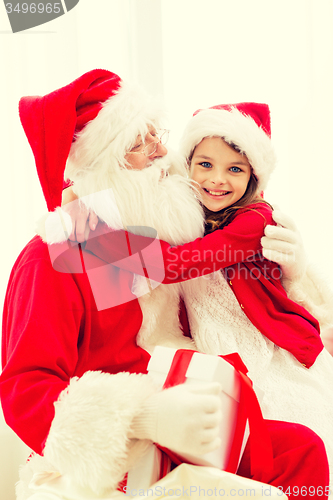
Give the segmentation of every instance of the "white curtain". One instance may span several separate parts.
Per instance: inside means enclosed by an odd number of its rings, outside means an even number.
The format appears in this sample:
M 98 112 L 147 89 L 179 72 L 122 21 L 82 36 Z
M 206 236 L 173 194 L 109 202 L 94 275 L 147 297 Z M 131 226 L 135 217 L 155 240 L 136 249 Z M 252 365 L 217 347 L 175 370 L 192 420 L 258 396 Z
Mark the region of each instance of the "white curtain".
M 333 265 L 330 253 L 332 242 L 330 218 L 332 214 L 331 195 L 333 163 L 331 149 L 333 133 L 333 101 L 331 96 L 333 85 L 333 0 L 80 0 L 79 4 L 67 14 L 49 23 L 12 35 L 4 7 L 0 5 L 0 54 L 1 74 L 0 83 L 2 114 L 0 129 L 2 239 L 0 273 L 0 300 L 2 304 L 10 270 L 19 252 L 34 233 L 34 222 L 46 209 L 36 173 L 32 154 L 19 120 L 17 108 L 19 98 L 24 95 L 42 95 L 70 82 L 84 72 L 94 68 L 110 69 L 125 78 L 137 80 L 151 92 L 165 98 L 172 134 L 169 143 L 176 148 L 184 125 L 195 109 L 220 103 L 250 101 L 269 102 L 272 111 L 273 139 L 280 161 L 266 194 L 268 201 L 275 202 L 295 219 L 301 231 L 310 258 L 333 285 Z M 2 444 L 9 432 L 0 420 L 0 454 L 5 454 L 0 464 L 9 463 L 5 455 L 16 457 L 10 468 L 14 470 L 22 449 L 10 433 L 12 448 L 10 452 Z M 11 490 L 0 496 L 9 500 L 15 497 L 11 485 Z M 9 483 L 14 483 L 15 471 Z

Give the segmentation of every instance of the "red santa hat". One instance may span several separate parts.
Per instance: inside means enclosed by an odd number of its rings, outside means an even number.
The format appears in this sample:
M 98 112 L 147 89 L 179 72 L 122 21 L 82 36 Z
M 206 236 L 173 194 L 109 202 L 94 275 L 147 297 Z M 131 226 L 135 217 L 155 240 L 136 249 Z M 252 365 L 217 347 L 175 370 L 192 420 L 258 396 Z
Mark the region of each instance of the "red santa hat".
M 93 163 L 105 153 L 123 160 L 126 150 L 135 140 L 139 133 L 144 133 L 150 123 L 158 125 L 161 109 L 141 88 L 124 83 L 116 73 L 101 69 L 95 69 L 83 75 L 68 85 L 44 96 L 23 97 L 19 104 L 20 118 L 34 155 L 38 174 L 49 212 L 60 205 L 66 164 L 70 155 L 74 158 L 67 170 L 66 177 L 74 181 L 76 177 L 81 178 L 92 169 Z
M 185 129 L 181 143 L 181 150 L 182 154 L 189 158 L 198 144 L 206 137 L 222 137 L 228 144 L 235 145 L 239 151 L 247 157 L 259 182 L 259 189 L 264 190 L 271 174 L 275 167 L 276 159 L 271 140 L 270 110 L 267 104 L 246 102 L 234 104 L 223 104 L 196 111 Z

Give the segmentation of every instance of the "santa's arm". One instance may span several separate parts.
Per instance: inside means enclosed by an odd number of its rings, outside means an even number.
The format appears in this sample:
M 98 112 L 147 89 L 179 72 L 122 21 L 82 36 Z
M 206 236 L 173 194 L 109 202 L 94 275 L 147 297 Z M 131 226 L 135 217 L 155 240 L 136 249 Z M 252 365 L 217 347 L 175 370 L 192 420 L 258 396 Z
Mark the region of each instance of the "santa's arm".
M 46 260 L 20 269 L 12 276 L 6 299 L 4 319 L 5 333 L 3 339 L 3 370 L 0 380 L 1 403 L 6 421 L 25 443 L 39 454 L 43 454 L 54 470 L 71 475 L 79 485 L 88 487 L 97 494 L 101 492 L 114 490 L 127 471 L 131 460 L 142 452 L 147 443 L 130 441 L 129 436 L 132 420 L 141 407 L 146 398 L 156 391 L 147 375 L 123 373 L 111 374 L 98 371 L 80 372 L 79 366 L 82 361 L 83 342 L 90 342 L 83 334 L 85 323 L 84 309 L 81 295 L 72 275 L 55 272 Z
M 69 384 L 60 395 L 55 405 L 55 413 L 45 445 L 43 452 L 45 459 L 63 474 L 69 474 L 79 486 L 89 487 L 96 495 L 113 492 L 137 458 L 141 456 L 146 449 L 147 441 L 130 440 L 133 418 L 138 414 L 145 400 L 157 391 L 148 375 L 124 373 L 112 374 L 95 371 L 85 372 L 82 377 L 71 379 Z
M 273 211 L 273 218 L 278 226 L 268 225 L 265 229 L 265 235 L 261 241 L 263 249 L 263 254 L 266 258 L 279 264 L 282 270 L 282 277 L 283 285 L 287 292 L 290 299 L 304 306 L 311 314 L 317 318 L 320 323 L 322 330 L 322 337 L 325 345 L 331 353 L 333 350 L 333 330 L 330 328 L 333 324 L 333 294 L 325 280 L 315 268 L 312 264 L 309 264 L 304 249 L 301 236 L 293 220 L 278 210 Z

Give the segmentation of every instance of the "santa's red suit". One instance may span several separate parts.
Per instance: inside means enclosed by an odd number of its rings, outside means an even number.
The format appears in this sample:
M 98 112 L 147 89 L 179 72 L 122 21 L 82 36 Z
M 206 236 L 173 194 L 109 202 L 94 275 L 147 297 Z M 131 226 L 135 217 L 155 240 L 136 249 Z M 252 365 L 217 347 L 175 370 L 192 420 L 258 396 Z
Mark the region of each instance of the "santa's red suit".
M 87 489 L 97 497 L 111 495 L 135 460 L 146 450 L 147 442 L 129 438 L 132 421 L 144 400 L 156 390 L 145 371 L 150 356 L 144 347 L 144 331 L 138 347 L 137 338 L 142 327 L 142 310 L 138 300 L 133 293 L 134 275 L 113 265 L 108 266 L 108 291 L 118 305 L 101 309 L 93 294 L 90 271 L 105 266 L 105 262 L 92 255 L 79 245 L 64 248 L 65 243 L 48 245 L 36 236 L 21 253 L 12 271 L 5 301 L 2 355 L 3 370 L 0 380 L 0 394 L 5 419 L 14 430 L 36 453 L 22 472 L 22 479 L 18 488 L 18 499 L 23 500 L 34 493 L 28 486 L 34 473 L 51 471 L 70 478 L 75 484 Z M 306 427 L 277 422 L 267 422 L 272 440 L 274 456 L 274 469 L 272 474 L 253 478 L 281 487 L 284 491 L 295 486 L 306 488 L 309 497 L 319 498 L 328 486 L 328 469 L 323 442 Z M 43 162 L 48 158 L 48 146 L 41 155 L 37 150 L 41 146 L 35 136 L 39 114 L 47 111 L 47 102 L 37 103 L 38 109 L 34 107 L 34 97 L 26 104 L 35 110 L 32 130 L 25 119 L 27 108 L 21 107 L 21 118 L 35 154 L 39 174 L 50 175 Z M 165 201 L 176 188 L 171 175 L 160 182 L 166 168 L 151 167 L 150 187 L 158 186 L 157 195 L 160 201 L 165 186 Z M 84 75 L 85 81 L 83 87 L 94 93 L 94 82 L 101 84 L 110 77 L 108 73 L 98 71 Z M 184 183 L 182 202 L 188 198 L 188 213 L 183 205 L 177 214 L 187 220 L 190 214 L 195 218 L 190 191 L 185 181 L 178 180 Z M 43 178 L 42 185 L 50 208 L 59 202 L 59 195 Z M 249 458 L 249 441 L 239 468 L 239 474 L 251 477 Z M 114 99 L 113 106 L 129 104 L 128 95 L 119 92 Z M 103 218 L 105 205 L 102 198 L 100 213 L 97 199 L 93 195 L 90 199 L 96 212 Z M 189 230 L 188 242 L 201 234 L 202 220 L 197 227 Z M 88 119 L 103 125 L 105 107 L 95 118 L 88 113 Z M 86 195 L 93 177 L 89 170 L 81 194 Z M 163 212 L 155 211 L 155 221 L 146 220 L 139 223 L 154 227 Z M 163 222 L 169 227 L 174 223 L 174 214 L 168 214 Z M 175 234 L 171 241 L 179 245 L 184 235 Z M 120 206 L 123 192 L 115 190 L 116 202 Z M 118 174 L 129 181 L 131 176 L 125 171 Z M 131 123 L 135 137 L 140 127 Z M 130 144 L 121 143 L 117 146 L 125 150 Z M 62 136 L 62 146 L 71 148 Z M 135 225 L 129 216 L 125 225 Z M 202 219 L 201 211 L 197 208 L 197 220 Z M 85 101 L 84 111 L 92 111 Z M 81 99 L 85 91 L 80 88 L 79 93 Z M 133 221 L 138 214 L 132 209 Z M 43 132 L 38 139 L 45 141 Z M 75 106 L 71 113 L 78 114 Z M 65 97 L 60 93 L 60 103 Z M 53 166 L 58 165 L 52 157 Z M 112 178 L 112 187 L 117 185 Z M 77 180 L 80 185 L 80 172 Z

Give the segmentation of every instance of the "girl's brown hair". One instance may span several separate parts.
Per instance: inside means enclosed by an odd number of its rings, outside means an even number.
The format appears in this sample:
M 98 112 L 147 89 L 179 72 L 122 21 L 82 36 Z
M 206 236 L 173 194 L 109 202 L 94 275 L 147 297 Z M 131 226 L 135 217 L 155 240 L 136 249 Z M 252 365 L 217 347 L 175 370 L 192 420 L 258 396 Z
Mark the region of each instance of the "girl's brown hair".
M 270 204 L 263 199 L 258 193 L 258 180 L 252 170 L 245 194 L 240 199 L 232 205 L 217 212 L 211 211 L 204 206 L 203 207 L 205 215 L 205 234 L 208 234 L 218 229 L 221 229 L 229 224 L 235 216 L 237 211 L 244 208 L 253 203 L 264 203 L 272 208 Z M 226 143 L 238 153 L 243 154 L 235 144 L 231 143 Z M 190 164 L 194 153 L 195 147 L 188 160 L 188 163 L 190 167 Z

